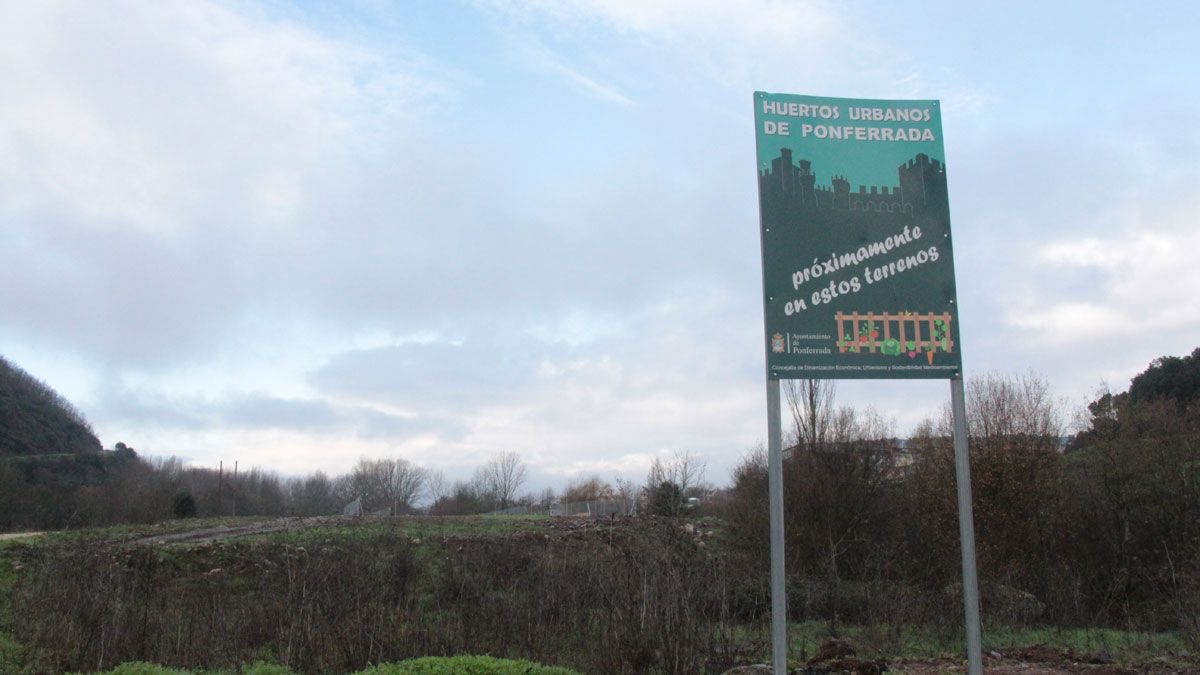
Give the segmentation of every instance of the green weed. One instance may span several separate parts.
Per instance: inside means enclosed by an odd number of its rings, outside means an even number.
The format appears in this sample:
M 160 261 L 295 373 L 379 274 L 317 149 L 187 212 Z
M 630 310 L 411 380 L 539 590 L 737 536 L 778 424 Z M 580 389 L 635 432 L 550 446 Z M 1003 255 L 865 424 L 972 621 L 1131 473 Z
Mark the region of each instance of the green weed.
M 1102 652 L 1118 664 L 1143 664 L 1149 661 L 1165 659 L 1170 662 L 1195 663 L 1195 655 L 1191 653 L 1184 637 L 1178 632 L 1151 633 L 1101 628 L 1023 628 L 1004 626 L 984 626 L 983 651 L 1002 651 L 1037 645 L 1044 645 L 1079 656 L 1092 655 Z M 960 628 L 940 628 L 932 626 L 892 625 L 839 625 L 834 628 L 824 621 L 809 621 L 790 625 L 791 654 L 802 661 L 812 656 L 823 642 L 836 637 L 849 643 L 861 658 L 905 659 L 958 658 L 965 654 L 965 641 Z
M 354 675 L 577 675 L 577 671 L 559 667 L 543 666 L 529 661 L 501 659 L 488 656 L 457 656 L 453 657 L 425 657 L 407 660 L 397 663 L 382 664 L 359 671 Z

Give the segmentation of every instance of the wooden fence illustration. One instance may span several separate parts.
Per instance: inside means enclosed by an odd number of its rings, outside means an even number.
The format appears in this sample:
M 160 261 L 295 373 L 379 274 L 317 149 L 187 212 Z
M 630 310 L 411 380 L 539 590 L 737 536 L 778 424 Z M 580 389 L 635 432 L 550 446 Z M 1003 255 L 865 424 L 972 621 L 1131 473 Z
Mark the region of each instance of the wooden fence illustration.
M 953 352 L 954 347 L 950 330 L 951 315 L 947 313 L 935 314 L 931 312 L 923 314 L 909 313 L 848 313 L 838 312 L 836 316 L 839 351 L 843 353 L 849 351 L 875 353 L 879 352 L 896 354 L 902 351 L 934 351 Z

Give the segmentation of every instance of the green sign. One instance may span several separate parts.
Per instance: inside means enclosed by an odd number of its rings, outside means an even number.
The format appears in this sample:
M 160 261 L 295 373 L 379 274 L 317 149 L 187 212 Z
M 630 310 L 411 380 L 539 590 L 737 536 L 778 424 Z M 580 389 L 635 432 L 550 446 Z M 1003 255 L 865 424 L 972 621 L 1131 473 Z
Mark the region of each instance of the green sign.
M 781 379 L 888 378 L 951 378 L 961 371 L 961 355 L 940 110 L 938 101 L 841 99 L 756 92 L 754 96 L 765 301 L 766 351 L 770 376 Z

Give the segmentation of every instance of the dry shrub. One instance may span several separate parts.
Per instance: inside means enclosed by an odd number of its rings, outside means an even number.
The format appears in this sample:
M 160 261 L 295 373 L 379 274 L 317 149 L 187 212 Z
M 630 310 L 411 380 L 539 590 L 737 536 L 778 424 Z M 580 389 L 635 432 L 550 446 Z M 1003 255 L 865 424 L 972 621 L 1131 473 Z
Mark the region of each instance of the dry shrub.
M 457 545 L 456 554 L 449 557 L 437 604 L 450 609 L 447 619 L 461 630 L 463 639 L 475 649 L 491 653 L 516 655 L 544 662 L 567 661 L 579 669 L 608 673 L 660 671 L 674 673 L 705 672 L 730 665 L 731 630 L 728 580 L 733 576 L 724 558 L 707 555 L 695 541 L 669 520 L 647 519 L 644 526 L 550 538 L 536 534 L 499 540 L 466 539 Z
M 51 661 L 43 665 L 52 670 L 103 669 L 127 661 L 143 660 L 175 666 L 231 667 L 263 654 L 302 669 L 347 671 L 392 655 L 387 648 L 404 624 L 413 581 L 412 552 L 403 541 L 394 539 L 378 541 L 358 540 L 306 547 L 272 544 L 220 546 L 191 551 L 144 547 L 95 547 L 84 542 L 27 549 L 14 597 L 15 612 L 26 618 L 15 626 L 19 639 L 45 650 Z
M 594 673 L 690 673 L 724 669 L 735 661 L 728 580 L 738 576 L 722 556 L 714 555 L 676 523 L 650 521 L 635 527 L 588 528 L 570 533 L 454 537 L 428 544 L 418 554 L 402 535 L 340 536 L 306 546 L 269 542 L 210 546 L 192 550 L 144 547 L 120 548 L 81 543 L 26 548 L 21 555 L 22 573 L 14 592 L 17 638 L 45 653 L 43 668 L 51 671 L 104 669 L 125 661 L 148 661 L 180 667 L 228 668 L 262 658 L 305 672 L 347 672 L 373 663 L 421 656 L 473 653 L 557 663 Z
M 979 578 L 985 621 L 992 625 L 1084 625 L 1155 630 L 1196 630 L 1200 568 L 1200 403 L 1165 400 L 1130 401 L 1127 395 L 1105 395 L 1092 405 L 1086 431 L 1068 447 L 1062 447 L 1058 408 L 1045 383 L 1034 376 L 1016 378 L 990 375 L 967 384 L 972 484 Z M 959 527 L 954 458 L 948 416 L 939 427 L 929 421 L 906 445 L 911 462 L 889 464 L 887 449 L 863 441 L 800 445 L 784 463 L 785 531 L 792 616 L 832 621 L 911 622 L 953 625 L 962 621 Z M 762 453 L 750 456 L 735 472 L 733 493 L 724 501 L 725 516 L 736 531 L 749 533 L 738 542 L 763 575 L 768 558 L 767 471 Z

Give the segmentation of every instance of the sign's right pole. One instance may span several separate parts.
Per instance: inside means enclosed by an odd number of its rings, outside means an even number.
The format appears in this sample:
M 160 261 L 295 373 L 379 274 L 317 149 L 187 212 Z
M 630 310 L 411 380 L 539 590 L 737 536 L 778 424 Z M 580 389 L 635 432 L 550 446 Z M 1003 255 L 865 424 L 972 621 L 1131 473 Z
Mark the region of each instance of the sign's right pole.
M 977 574 L 967 427 L 963 378 L 960 371 L 950 381 L 951 392 L 957 493 L 962 563 L 962 581 L 966 623 L 966 637 L 968 657 L 968 671 L 970 675 L 982 675 L 982 665 L 980 605 Z

